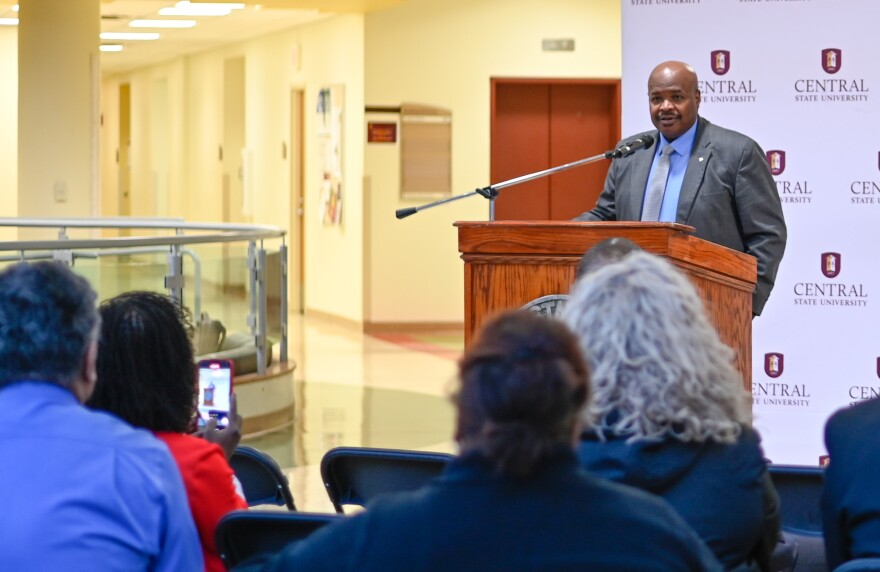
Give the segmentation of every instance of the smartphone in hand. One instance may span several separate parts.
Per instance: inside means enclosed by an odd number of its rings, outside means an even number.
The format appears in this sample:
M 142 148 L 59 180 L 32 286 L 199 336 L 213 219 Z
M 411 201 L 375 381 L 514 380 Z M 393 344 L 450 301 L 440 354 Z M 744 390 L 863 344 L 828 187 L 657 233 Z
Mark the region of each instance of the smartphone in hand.
M 233 390 L 234 367 L 232 360 L 216 359 L 206 359 L 198 362 L 198 426 L 202 429 L 211 417 L 216 419 L 218 428 L 226 427 L 229 422 L 230 400 Z

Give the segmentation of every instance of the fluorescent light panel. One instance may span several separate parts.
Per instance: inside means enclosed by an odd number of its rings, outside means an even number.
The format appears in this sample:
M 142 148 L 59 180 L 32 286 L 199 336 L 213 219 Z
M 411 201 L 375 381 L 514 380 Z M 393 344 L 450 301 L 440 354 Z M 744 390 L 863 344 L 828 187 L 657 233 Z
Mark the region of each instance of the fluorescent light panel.
M 155 40 L 159 39 L 160 35 L 159 33 L 149 32 L 106 32 L 100 34 L 100 40 L 131 40 L 135 41 L 140 40 Z
M 246 6 L 242 3 L 191 3 L 187 1 L 180 1 L 172 8 L 163 8 L 159 10 L 159 14 L 163 16 L 224 16 L 229 14 L 233 9 L 242 9 Z
M 17 18 L 0 18 L 0 26 L 15 26 L 19 24 L 19 19 Z
M 137 19 L 130 22 L 128 26 L 135 28 L 191 28 L 197 25 L 195 20 L 169 20 Z
M 118 44 L 102 44 L 99 48 L 101 52 L 119 52 L 123 51 L 123 46 Z

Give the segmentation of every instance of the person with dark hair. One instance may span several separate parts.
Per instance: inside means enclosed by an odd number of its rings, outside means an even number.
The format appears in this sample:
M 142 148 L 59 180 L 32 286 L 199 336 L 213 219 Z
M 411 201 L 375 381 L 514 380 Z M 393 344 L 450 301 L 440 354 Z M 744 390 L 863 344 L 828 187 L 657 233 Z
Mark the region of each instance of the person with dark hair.
M 576 275 L 576 280 L 587 274 L 605 266 L 610 263 L 618 261 L 630 253 L 643 250 L 635 242 L 623 237 L 614 237 L 601 241 L 586 251 L 580 260 Z
M 459 363 L 460 388 L 452 399 L 457 409 L 456 437 L 461 453 L 437 479 L 418 491 L 386 495 L 369 504 L 364 512 L 328 526 L 298 544 L 287 547 L 264 566 L 249 564 L 236 570 L 383 571 L 462 572 L 591 570 L 596 571 L 644 570 L 665 571 L 720 570 L 720 566 L 699 538 L 664 501 L 642 492 L 608 482 L 581 472 L 572 450 L 579 429 L 578 414 L 588 396 L 588 371 L 572 334 L 560 321 L 548 320 L 528 311 L 504 312 L 488 322 Z
M 0 440 L 0 570 L 57 570 L 188 571 L 200 569 L 202 558 L 194 523 L 187 509 L 184 486 L 176 466 L 166 447 L 149 433 L 134 429 L 112 416 L 81 407 L 95 389 L 98 321 L 95 305 L 96 295 L 87 282 L 57 262 L 17 263 L 0 273 Z
M 751 428 L 750 399 L 733 364 L 733 351 L 721 342 L 691 282 L 668 261 L 645 252 L 635 252 L 582 278 L 575 285 L 562 320 L 579 336 L 581 348 L 593 372 L 594 396 L 582 415 L 586 428 L 579 447 L 579 456 L 587 470 L 620 483 L 642 489 L 665 498 L 696 531 L 728 570 L 767 570 L 780 533 L 779 500 L 769 476 L 757 433 Z
M 221 572 L 225 569 L 215 545 L 214 532 L 219 519 L 232 510 L 246 509 L 247 505 L 236 489 L 233 472 L 227 462 L 240 438 L 240 420 L 233 401 L 229 426 L 219 431 L 212 426 L 203 433 L 207 440 L 188 434 L 194 418 L 197 388 L 190 335 L 191 327 L 186 310 L 168 296 L 150 292 L 128 292 L 106 301 L 100 305 L 101 324 L 97 364 L 98 384 L 87 405 L 116 415 L 131 424 L 151 431 L 165 443 L 177 462 L 186 490 L 190 508 L 200 537 L 204 555 L 204 570 Z

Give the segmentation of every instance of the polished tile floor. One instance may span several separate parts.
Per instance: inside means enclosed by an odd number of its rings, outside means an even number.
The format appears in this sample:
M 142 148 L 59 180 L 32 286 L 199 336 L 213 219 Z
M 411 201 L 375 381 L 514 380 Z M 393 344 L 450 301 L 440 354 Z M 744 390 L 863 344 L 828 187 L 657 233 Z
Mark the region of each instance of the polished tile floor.
M 288 476 L 298 510 L 324 512 L 333 510 L 321 481 L 319 469 L 321 458 L 327 450 L 340 445 L 396 448 L 456 452 L 452 439 L 454 415 L 448 396 L 455 387 L 456 362 L 463 348 L 463 336 L 460 332 L 428 334 L 394 334 L 368 335 L 353 328 L 296 314 L 290 317 L 289 356 L 298 363 L 294 373 L 294 427 L 257 437 L 244 439 L 241 443 L 267 452 L 275 458 Z

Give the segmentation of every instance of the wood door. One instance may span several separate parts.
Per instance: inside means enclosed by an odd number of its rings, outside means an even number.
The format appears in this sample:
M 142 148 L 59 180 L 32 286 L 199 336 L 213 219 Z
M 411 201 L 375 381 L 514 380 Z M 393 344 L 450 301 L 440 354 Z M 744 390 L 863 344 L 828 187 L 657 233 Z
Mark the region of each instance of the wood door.
M 492 78 L 491 159 L 491 182 L 496 183 L 600 154 L 612 148 L 620 138 L 620 80 Z M 593 207 L 601 191 L 609 164 L 605 159 L 551 175 L 502 189 L 496 203 L 496 220 L 567 220 Z

